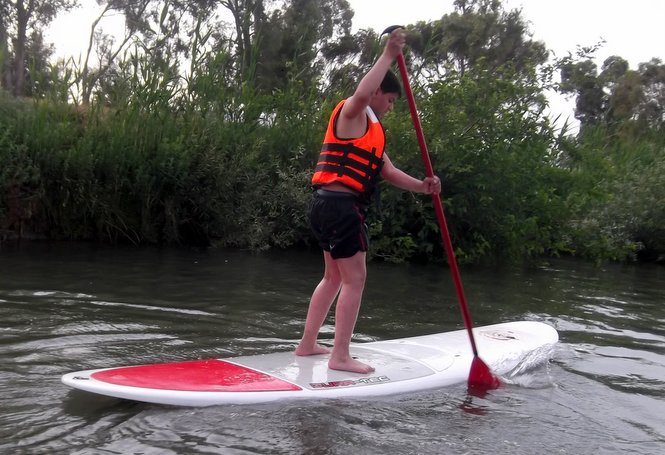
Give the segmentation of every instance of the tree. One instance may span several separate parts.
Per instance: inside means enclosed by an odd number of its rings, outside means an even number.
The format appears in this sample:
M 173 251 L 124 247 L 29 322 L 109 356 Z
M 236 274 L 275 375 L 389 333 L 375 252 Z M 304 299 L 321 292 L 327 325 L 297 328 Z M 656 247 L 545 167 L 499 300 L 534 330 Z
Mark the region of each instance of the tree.
M 642 97 L 636 108 L 638 120 L 652 128 L 662 131 L 665 129 L 665 65 L 660 59 L 654 58 L 648 62 L 639 64 L 638 68 L 642 89 Z
M 9 21 L 10 5 L 7 0 L 0 0 L 0 88 L 9 88 L 11 85 L 10 75 L 9 50 Z
M 16 96 L 25 96 L 28 92 L 25 87 L 30 59 L 40 54 L 30 56 L 28 52 L 30 48 L 36 49 L 41 42 L 41 31 L 50 24 L 55 17 L 61 12 L 69 10 L 77 5 L 77 0 L 0 0 L 0 11 L 2 15 L 0 19 L 0 54 L 7 48 L 7 56 L 12 65 L 3 69 L 5 73 L 2 79 L 5 87 Z M 7 40 L 11 42 L 11 47 L 6 45 Z M 39 53 L 44 48 L 40 45 Z
M 79 76 L 81 87 L 81 103 L 87 106 L 90 102 L 90 98 L 96 85 L 113 67 L 119 54 L 124 50 L 126 46 L 139 30 L 144 31 L 150 28 L 145 23 L 150 14 L 146 14 L 150 5 L 154 1 L 148 0 L 130 1 L 126 0 L 97 0 L 98 4 L 105 6 L 91 25 L 88 46 Z M 122 12 L 125 16 L 125 33 L 119 44 L 115 46 L 114 39 L 98 29 L 99 24 L 102 19 L 112 12 Z M 93 54 L 93 49 L 97 51 L 99 59 L 99 67 L 92 69 L 90 59 Z
M 381 51 L 380 38 L 373 30 L 361 30 L 355 35 L 343 38 L 336 44 L 329 45 L 325 52 L 329 68 L 326 72 L 326 78 L 329 86 L 324 90 L 325 94 L 337 95 L 342 94 L 348 96 L 354 89 L 357 84 L 370 68 Z
M 347 0 L 287 0 L 280 3 L 278 8 L 268 8 L 274 2 L 259 0 L 223 0 L 219 2 L 232 14 L 235 33 L 234 39 L 236 59 L 238 63 L 238 83 L 252 83 L 254 87 L 265 93 L 284 87 L 289 79 L 296 79 L 302 81 L 306 87 L 315 83 L 322 73 L 326 62 L 324 51 L 336 41 L 349 36 L 353 14 Z
M 41 30 L 34 30 L 27 41 L 26 46 L 25 81 L 23 92 L 24 96 L 33 97 L 42 96 L 49 92 L 51 85 L 53 81 L 49 61 L 54 50 L 53 46 L 44 42 Z
M 598 77 L 596 64 L 592 60 L 589 59 L 573 63 L 566 63 L 562 66 L 561 73 L 561 81 L 560 89 L 563 94 L 576 93 L 576 97 L 575 118 L 580 121 L 580 130 L 582 132 L 587 127 L 599 124 L 606 109 L 607 100 L 602 83 Z
M 488 68 L 497 68 L 509 64 L 516 70 L 516 75 L 531 71 L 537 66 L 546 62 L 548 56 L 545 46 L 542 42 L 530 40 L 527 31 L 527 26 L 519 10 L 503 11 L 500 0 L 455 0 L 455 11 L 436 21 L 425 23 L 421 22 L 415 25 L 409 37 L 410 50 L 413 55 L 412 65 L 416 74 L 425 73 L 426 78 L 441 77 L 448 71 L 458 71 L 461 75 L 479 63 Z
M 307 91 L 319 81 L 324 71 L 326 60 L 323 50 L 339 40 L 350 36 L 352 11 L 346 0 L 290 0 L 284 4 L 282 9 L 274 12 L 266 22 L 258 41 L 259 54 L 257 64 L 257 85 L 267 92 L 285 87 L 289 80 L 297 80 L 303 82 L 303 90 Z
M 250 73 L 253 69 L 252 64 L 256 41 L 262 27 L 266 20 L 265 9 L 263 0 L 220 0 L 220 4 L 230 12 L 234 20 L 235 32 L 236 55 L 238 59 L 239 77 L 241 81 L 249 79 Z
M 78 81 L 81 85 L 81 103 L 89 104 L 93 91 L 103 86 L 108 87 L 114 85 L 113 79 L 122 54 L 129 51 L 130 44 L 135 45 L 140 51 L 156 61 L 168 61 L 179 71 L 183 70 L 179 65 L 181 55 L 190 59 L 190 73 L 194 72 L 194 67 L 200 63 L 201 48 L 213 34 L 213 26 L 206 27 L 213 19 L 218 0 L 96 0 L 104 8 L 91 25 L 88 48 L 80 72 Z M 100 20 L 113 13 L 121 13 L 125 18 L 125 27 L 124 34 L 116 44 L 115 38 L 99 28 Z M 94 55 L 98 57 L 98 65 L 93 67 L 91 59 Z
M 560 91 L 565 94 L 574 94 L 576 98 L 575 116 L 580 122 L 580 133 L 584 133 L 585 128 L 593 126 L 607 126 L 612 131 L 635 127 L 642 131 L 648 128 L 662 128 L 665 123 L 665 67 L 659 59 L 653 59 L 649 62 L 640 64 L 637 70 L 631 70 L 626 60 L 617 56 L 611 56 L 604 61 L 600 72 L 591 57 L 594 49 L 588 48 L 578 52 L 578 60 L 568 56 L 560 61 L 561 77 Z

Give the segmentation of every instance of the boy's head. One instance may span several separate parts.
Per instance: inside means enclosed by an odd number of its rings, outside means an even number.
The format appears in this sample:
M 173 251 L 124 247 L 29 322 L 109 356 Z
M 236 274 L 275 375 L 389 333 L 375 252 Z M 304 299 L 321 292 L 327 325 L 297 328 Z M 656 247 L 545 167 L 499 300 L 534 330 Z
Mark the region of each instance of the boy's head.
M 379 117 L 393 109 L 394 103 L 399 96 L 401 96 L 401 86 L 396 76 L 389 70 L 384 77 L 382 82 L 370 102 L 370 106 L 377 115 Z
M 388 70 L 380 86 L 381 91 L 384 93 L 392 93 L 397 94 L 398 97 L 401 97 L 402 93 L 401 85 L 398 79 L 394 73 L 390 70 Z

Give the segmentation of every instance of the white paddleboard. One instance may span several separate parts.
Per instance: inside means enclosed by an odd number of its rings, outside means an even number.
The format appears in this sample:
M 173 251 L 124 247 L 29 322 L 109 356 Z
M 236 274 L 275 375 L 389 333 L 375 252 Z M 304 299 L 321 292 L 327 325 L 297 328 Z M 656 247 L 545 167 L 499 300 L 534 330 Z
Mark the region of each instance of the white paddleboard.
M 351 345 L 351 352 L 354 357 L 376 368 L 370 375 L 330 370 L 327 366 L 328 355 L 300 357 L 289 351 L 259 355 L 88 370 L 65 374 L 62 378 L 63 383 L 74 388 L 98 394 L 130 400 L 180 406 L 205 406 L 223 404 L 250 404 L 285 399 L 312 399 L 388 395 L 442 387 L 467 382 L 473 357 L 466 329 L 451 332 Z M 547 324 L 530 321 L 519 321 L 474 328 L 474 335 L 480 357 L 495 375 L 507 374 L 529 356 L 547 349 L 558 341 L 558 332 Z

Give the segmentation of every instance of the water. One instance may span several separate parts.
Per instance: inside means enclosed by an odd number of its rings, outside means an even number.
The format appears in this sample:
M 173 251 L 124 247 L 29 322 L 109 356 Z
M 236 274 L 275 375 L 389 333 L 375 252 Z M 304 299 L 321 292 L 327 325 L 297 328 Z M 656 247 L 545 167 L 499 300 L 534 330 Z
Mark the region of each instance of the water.
M 28 244 L 0 247 L 0 439 L 0 454 L 476 454 L 663 454 L 665 445 L 665 267 L 609 265 L 599 268 L 581 262 L 560 260 L 535 269 L 461 269 L 462 276 L 475 325 L 524 319 L 543 321 L 556 327 L 562 340 L 546 361 L 539 357 L 506 380 L 506 385 L 482 397 L 469 395 L 464 385 L 378 399 L 280 402 L 262 405 L 183 408 L 128 402 L 72 390 L 60 384 L 62 373 L 97 367 L 239 355 L 292 349 L 298 340 L 310 293 L 321 273 L 319 254 L 301 253 L 256 254 L 222 250 L 200 252 L 174 249 L 97 248 L 87 244 Z M 357 328 L 357 342 L 427 334 L 463 327 L 448 269 L 435 266 L 413 266 L 370 263 L 368 284 Z M 332 338 L 332 325 L 324 326 L 324 337 Z

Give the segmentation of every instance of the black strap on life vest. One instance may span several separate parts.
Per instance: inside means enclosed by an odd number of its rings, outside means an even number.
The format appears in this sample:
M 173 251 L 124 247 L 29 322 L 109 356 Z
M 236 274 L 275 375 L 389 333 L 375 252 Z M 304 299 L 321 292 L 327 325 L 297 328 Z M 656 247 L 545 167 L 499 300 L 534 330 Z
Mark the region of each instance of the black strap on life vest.
M 383 160 L 375 155 L 375 147 L 371 152 L 358 147 L 350 143 L 324 143 L 322 147 L 321 154 L 318 162 L 315 171 L 336 172 L 340 175 L 346 175 L 362 183 L 368 182 L 380 172 L 383 164 Z M 350 152 L 369 162 L 365 164 L 349 157 Z M 342 155 L 327 153 L 325 152 L 342 152 Z M 358 171 L 365 173 L 366 175 L 360 174 Z

